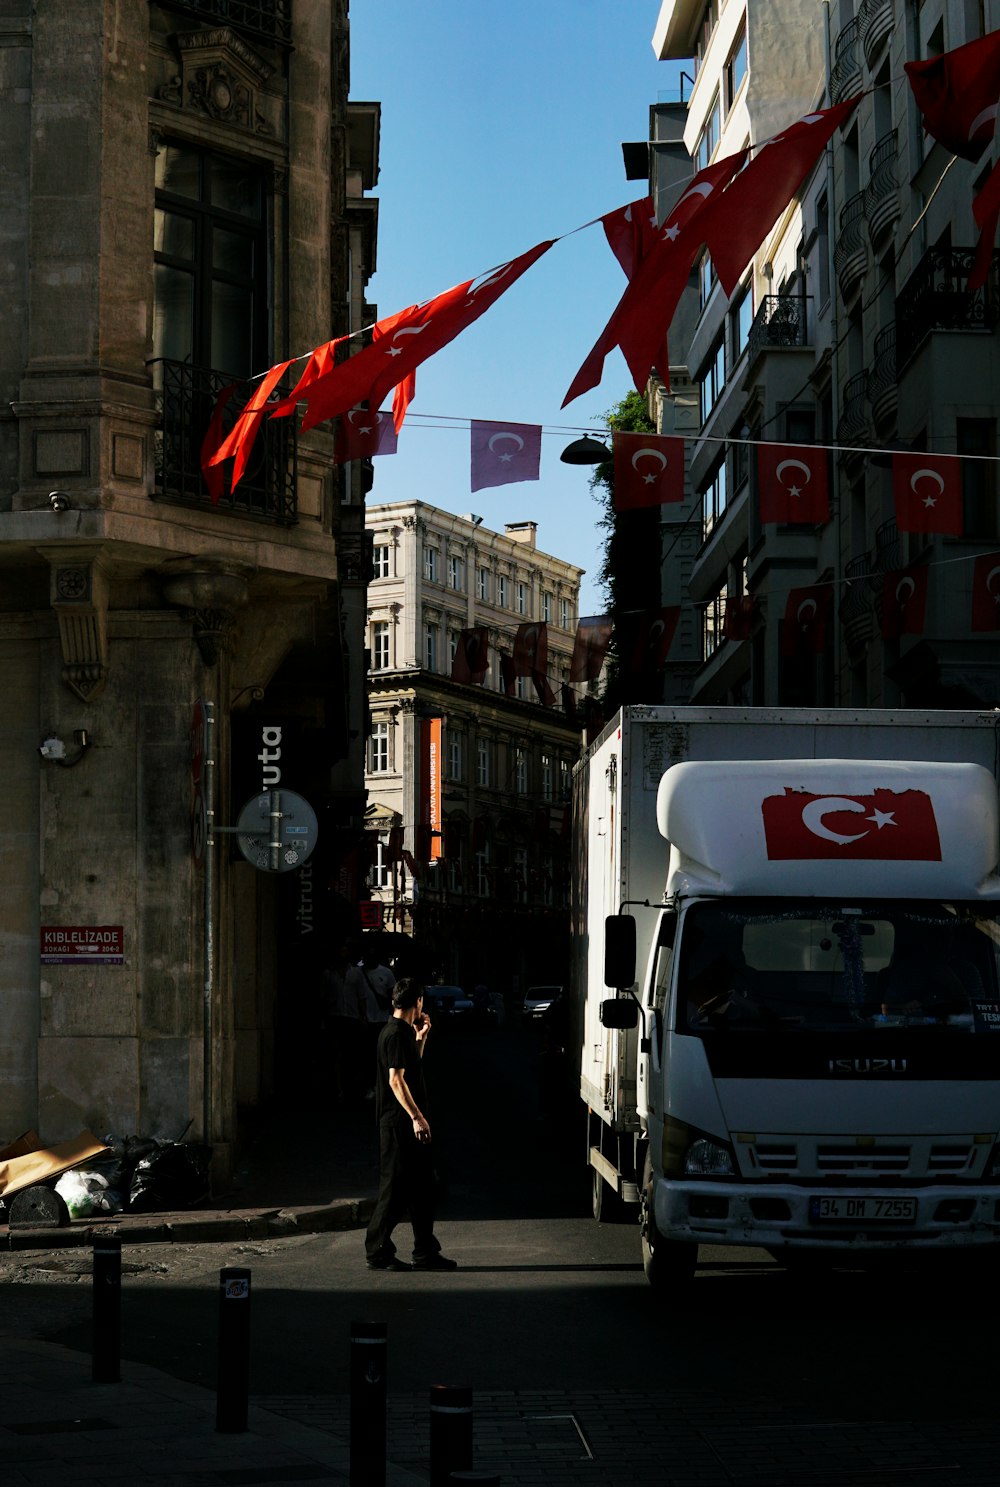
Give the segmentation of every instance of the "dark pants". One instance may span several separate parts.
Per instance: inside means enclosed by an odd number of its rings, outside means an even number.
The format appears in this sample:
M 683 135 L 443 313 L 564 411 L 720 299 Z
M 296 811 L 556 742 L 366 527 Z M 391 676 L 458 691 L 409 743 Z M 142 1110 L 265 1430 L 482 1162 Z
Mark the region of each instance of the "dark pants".
M 368 1258 L 385 1257 L 396 1253 L 391 1238 L 393 1230 L 408 1211 L 413 1231 L 413 1259 L 425 1259 L 440 1251 L 440 1245 L 433 1233 L 434 1209 L 434 1171 L 430 1143 L 418 1143 L 408 1119 L 405 1124 L 391 1117 L 379 1122 L 380 1189 L 366 1234 L 366 1253 Z

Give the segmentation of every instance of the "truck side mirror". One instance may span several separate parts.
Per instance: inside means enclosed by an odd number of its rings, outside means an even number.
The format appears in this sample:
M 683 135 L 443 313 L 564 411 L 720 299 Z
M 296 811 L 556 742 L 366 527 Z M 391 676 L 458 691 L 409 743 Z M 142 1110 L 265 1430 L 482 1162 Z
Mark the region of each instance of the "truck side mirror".
M 639 1019 L 639 1007 L 631 997 L 602 1000 L 600 1007 L 600 1019 L 603 1026 L 615 1029 L 630 1029 L 636 1027 Z
M 636 969 L 636 926 L 634 917 L 630 915 L 613 915 L 605 919 L 605 940 L 604 981 L 607 986 L 623 990 L 631 987 L 635 981 Z

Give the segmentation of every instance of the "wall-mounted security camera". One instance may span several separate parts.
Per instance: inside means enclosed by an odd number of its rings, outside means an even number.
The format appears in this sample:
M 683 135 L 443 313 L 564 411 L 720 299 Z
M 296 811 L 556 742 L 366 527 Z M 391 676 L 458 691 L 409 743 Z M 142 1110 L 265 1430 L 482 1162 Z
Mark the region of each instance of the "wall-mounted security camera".
M 70 509 L 71 503 L 69 495 L 65 492 L 56 490 L 49 493 L 48 498 L 48 502 L 51 509 L 57 513 L 62 513 Z
M 71 767 L 79 763 L 92 745 L 92 739 L 87 729 L 74 730 L 73 736 L 76 752 L 71 756 L 63 739 L 54 734 L 47 735 L 39 746 L 38 752 L 44 761 L 66 767 Z

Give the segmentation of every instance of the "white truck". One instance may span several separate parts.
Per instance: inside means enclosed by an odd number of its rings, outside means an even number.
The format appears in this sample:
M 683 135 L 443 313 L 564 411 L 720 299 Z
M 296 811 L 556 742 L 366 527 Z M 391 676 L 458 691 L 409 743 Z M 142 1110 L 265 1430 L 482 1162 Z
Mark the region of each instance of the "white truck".
M 632 706 L 612 719 L 575 769 L 571 993 L 596 1219 L 633 1204 L 639 1221 L 644 1268 L 654 1286 L 692 1274 L 699 1244 L 761 1246 L 788 1262 L 809 1252 L 929 1251 L 1000 1244 L 1000 828 L 996 777 L 1000 752 L 1000 713 L 758 709 Z

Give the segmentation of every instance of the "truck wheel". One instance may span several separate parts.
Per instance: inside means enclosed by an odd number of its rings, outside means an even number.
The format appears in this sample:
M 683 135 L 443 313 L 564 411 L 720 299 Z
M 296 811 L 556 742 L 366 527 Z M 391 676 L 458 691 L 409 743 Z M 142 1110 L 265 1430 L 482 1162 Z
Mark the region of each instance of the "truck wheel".
M 655 1289 L 676 1289 L 677 1285 L 693 1279 L 696 1267 L 698 1247 L 695 1243 L 664 1240 L 657 1230 L 652 1205 L 652 1171 L 647 1157 L 640 1200 L 640 1231 L 643 1268 L 646 1278 Z
M 600 1223 L 613 1223 L 621 1221 L 624 1208 L 619 1194 L 609 1185 L 596 1168 L 592 1168 L 592 1213 L 595 1220 Z

